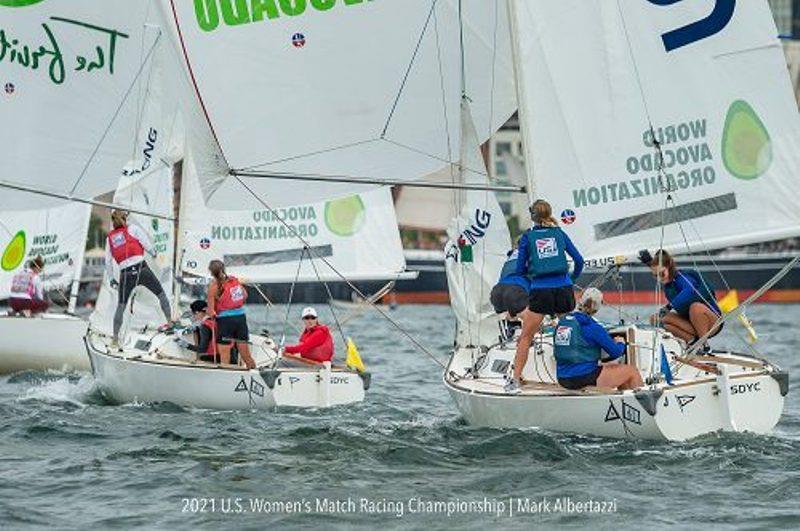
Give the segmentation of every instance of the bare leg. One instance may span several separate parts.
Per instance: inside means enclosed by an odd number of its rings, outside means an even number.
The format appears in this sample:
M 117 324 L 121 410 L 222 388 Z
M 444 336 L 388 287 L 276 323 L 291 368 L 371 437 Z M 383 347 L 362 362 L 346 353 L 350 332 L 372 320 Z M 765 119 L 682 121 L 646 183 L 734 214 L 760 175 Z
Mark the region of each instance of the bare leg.
M 250 351 L 249 344 L 243 342 L 241 343 L 237 343 L 239 354 L 245 365 L 249 369 L 255 369 L 256 365 L 251 355 Z
M 597 379 L 597 387 L 604 387 L 617 388 L 621 390 L 630 389 L 635 389 L 643 386 L 643 382 L 641 376 L 637 369 L 629 365 L 624 365 L 608 364 L 603 366 L 600 374 Z
M 521 335 L 519 339 L 514 360 L 513 378 L 518 381 L 521 380 L 522 371 L 527 362 L 529 351 L 533 338 L 540 328 L 544 315 L 535 313 L 526 308 L 520 315 L 523 323 Z
M 696 302 L 690 306 L 690 321 L 696 331 L 697 337 L 701 337 L 710 331 L 716 322 L 718 317 L 709 307 L 702 303 Z
M 691 322 L 674 312 L 669 312 L 663 319 L 662 321 L 664 328 L 677 337 L 689 343 L 697 337 L 697 332 Z
M 231 356 L 232 344 L 218 344 L 217 349 L 220 359 L 220 364 L 230 364 Z

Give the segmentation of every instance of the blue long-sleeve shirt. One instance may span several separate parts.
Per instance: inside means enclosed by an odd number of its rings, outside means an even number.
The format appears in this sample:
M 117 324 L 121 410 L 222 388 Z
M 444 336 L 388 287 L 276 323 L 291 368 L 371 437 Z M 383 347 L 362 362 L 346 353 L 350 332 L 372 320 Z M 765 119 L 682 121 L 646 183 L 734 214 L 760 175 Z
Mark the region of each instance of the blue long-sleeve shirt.
M 664 286 L 667 293 L 670 304 L 675 311 L 681 314 L 688 314 L 691 304 L 695 302 L 702 302 L 716 313 L 721 315 L 721 312 L 714 297 L 710 295 L 704 298 L 701 286 L 696 285 L 695 281 L 688 275 L 678 271 L 674 279 L 669 283 Z M 676 293 L 670 299 L 669 295 L 670 293 Z
M 555 288 L 572 286 L 574 281 L 578 279 L 584 267 L 584 260 L 579 252 L 567 234 L 562 231 L 565 241 L 565 251 L 572 259 L 574 263 L 573 273 L 558 273 L 553 275 L 539 276 L 530 280 L 530 289 Z M 528 276 L 529 244 L 528 236 L 531 231 L 526 231 L 520 238 L 518 244 L 519 257 L 517 263 L 517 274 Z
M 626 344 L 615 342 L 602 325 L 601 325 L 589 315 L 577 311 L 572 314 L 581 327 L 581 335 L 585 341 L 591 345 L 597 346 L 607 353 L 612 360 L 618 358 L 624 354 Z M 574 378 L 587 375 L 595 371 L 599 365 L 595 362 L 584 362 L 586 363 L 567 364 L 557 363 L 557 374 L 558 378 Z

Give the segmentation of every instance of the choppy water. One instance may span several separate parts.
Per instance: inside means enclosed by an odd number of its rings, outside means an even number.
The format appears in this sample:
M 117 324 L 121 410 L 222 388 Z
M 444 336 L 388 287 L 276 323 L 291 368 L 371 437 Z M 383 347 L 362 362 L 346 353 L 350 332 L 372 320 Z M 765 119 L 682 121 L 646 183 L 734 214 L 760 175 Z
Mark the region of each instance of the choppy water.
M 29 373 L 0 378 L 0 526 L 153 528 L 305 526 L 437 528 L 482 528 L 488 525 L 515 528 L 538 526 L 649 527 L 800 528 L 800 395 L 793 384 L 782 419 L 773 436 L 715 435 L 681 444 L 617 441 L 536 431 L 473 429 L 463 423 L 440 381 L 440 370 L 385 323 L 366 316 L 347 324 L 375 378 L 364 404 L 324 411 L 276 413 L 196 411 L 169 405 L 111 406 L 94 390 L 91 376 Z M 800 374 L 800 336 L 797 331 L 800 306 L 760 306 L 750 312 L 762 335 L 761 348 L 794 376 Z M 444 357 L 452 337 L 452 315 L 447 307 L 403 307 L 391 314 Z M 502 502 L 502 516 L 482 512 L 420 514 L 428 501 L 477 502 Z M 605 514 L 555 513 L 565 499 L 615 501 L 616 512 Z M 354 512 L 330 515 L 317 512 L 316 502 L 323 499 L 353 501 Z M 517 498 L 541 503 L 542 513 L 519 514 Z M 251 503 L 267 501 L 270 512 L 251 512 Z M 719 341 L 736 347 L 738 341 L 729 333 Z M 300 514 L 288 512 L 286 502 L 299 503 Z M 513 516 L 508 515 L 509 499 L 513 499 Z M 269 321 L 281 321 L 276 312 Z

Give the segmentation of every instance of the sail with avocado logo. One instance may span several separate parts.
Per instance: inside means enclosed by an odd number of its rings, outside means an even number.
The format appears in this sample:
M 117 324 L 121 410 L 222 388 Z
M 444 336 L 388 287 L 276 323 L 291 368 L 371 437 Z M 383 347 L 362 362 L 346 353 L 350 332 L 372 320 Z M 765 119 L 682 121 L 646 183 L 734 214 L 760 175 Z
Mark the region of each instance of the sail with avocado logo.
M 24 7 L 39 3 L 44 0 L 0 0 L 0 6 L 11 7 Z
M 725 123 L 722 142 L 722 153 L 725 166 L 732 175 L 740 179 L 751 180 L 759 177 L 767 171 L 771 165 L 773 158 L 772 143 L 767 129 L 752 107 L 746 102 L 742 100 L 736 100 L 729 108 Z
M 325 222 L 329 230 L 336 235 L 346 237 L 351 236 L 358 232 L 364 224 L 365 220 L 365 206 L 360 196 L 356 195 L 326 202 L 325 209 Z
M 22 262 L 25 256 L 26 248 L 26 236 L 25 232 L 21 230 L 14 236 L 6 247 L 3 253 L 0 265 L 4 271 L 12 271 L 18 267 Z

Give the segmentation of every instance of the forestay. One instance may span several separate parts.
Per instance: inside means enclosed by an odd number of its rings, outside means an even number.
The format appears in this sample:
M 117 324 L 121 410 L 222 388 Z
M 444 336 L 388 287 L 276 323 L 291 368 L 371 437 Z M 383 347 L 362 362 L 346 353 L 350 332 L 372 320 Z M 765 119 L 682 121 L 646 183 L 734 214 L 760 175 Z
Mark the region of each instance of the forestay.
M 456 193 L 455 203 L 460 206 L 459 215 L 453 219 L 448 229 L 449 240 L 445 247 L 445 261 L 451 305 L 457 318 L 457 333 L 456 342 L 458 346 L 494 345 L 498 333 L 497 318 L 489 300 L 490 291 L 497 282 L 510 245 L 510 237 L 505 217 L 493 192 L 471 190 Z M 465 168 L 485 168 L 479 146 L 468 102 L 463 100 L 461 116 L 463 136 L 461 151 L 462 170 L 456 178 L 460 182 L 472 184 L 486 184 L 488 180 L 485 170 L 482 175 Z
M 211 155 L 198 166 L 202 190 L 214 209 L 260 209 L 256 196 L 266 199 L 272 207 L 311 202 L 366 191 L 367 185 L 333 182 L 340 178 L 413 181 L 458 160 L 461 61 L 457 0 L 294 1 L 199 0 L 191 3 L 166 0 L 174 24 L 173 31 L 195 91 L 195 102 L 207 123 L 205 128 L 218 146 L 219 160 Z M 504 123 L 515 108 L 507 13 L 504 2 L 464 1 L 465 80 L 475 101 L 474 112 L 479 139 L 485 139 Z M 271 178 L 227 176 L 229 171 L 320 178 L 314 187 L 305 188 L 298 202 L 298 182 Z
M 537 196 L 548 198 L 584 257 L 602 261 L 660 245 L 682 251 L 707 249 L 800 235 L 797 177 L 800 172 L 800 123 L 775 25 L 766 0 L 670 2 L 652 0 L 531 2 L 512 0 L 522 130 L 531 182 Z M 659 155 L 663 155 L 663 172 L 659 172 Z
M 181 235 L 182 273 L 202 277 L 208 277 L 208 262 L 213 259 L 223 259 L 228 272 L 249 282 L 263 283 L 328 280 L 341 280 L 340 274 L 350 280 L 395 278 L 406 269 L 390 188 L 383 188 L 320 202 L 302 204 L 271 210 L 264 207 L 253 210 L 213 210 L 204 206 L 192 156 L 184 160 L 184 177 L 182 190 Z M 313 188 L 313 183 L 298 187 L 303 190 Z M 303 194 L 294 193 L 295 200 L 302 201 Z M 304 250 L 306 243 L 310 250 Z
M 0 68 L 4 72 L 0 97 L 4 125 L 0 130 L 0 144 L 5 148 L 0 159 L 0 182 L 69 197 L 89 199 L 115 189 L 119 168 L 131 157 L 141 101 L 142 83 L 148 73 L 153 51 L 159 40 L 160 28 L 147 24 L 154 6 L 152 1 L 104 0 L 101 10 L 93 0 L 49 0 L 45 2 L 16 2 L 22 6 L 9 7 L 7 2 L 0 4 L 0 27 L 5 45 L 0 50 Z M 62 201 L 53 197 L 4 189 L 0 195 L 0 209 L 28 209 Z
M 46 209 L 4 212 L 0 213 L 0 252 L 2 252 L 2 263 L 0 267 L 0 299 L 8 299 L 13 276 L 24 269 L 27 261 L 38 256 L 42 257 L 46 264 L 42 276 L 46 289 L 60 289 L 68 292 L 71 283 L 80 276 L 85 247 L 91 207 L 77 203 Z

